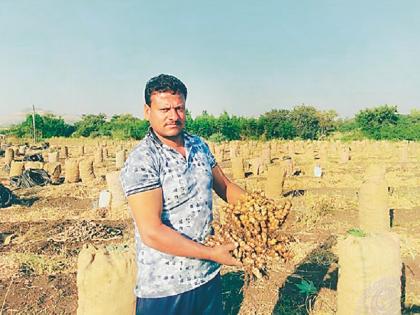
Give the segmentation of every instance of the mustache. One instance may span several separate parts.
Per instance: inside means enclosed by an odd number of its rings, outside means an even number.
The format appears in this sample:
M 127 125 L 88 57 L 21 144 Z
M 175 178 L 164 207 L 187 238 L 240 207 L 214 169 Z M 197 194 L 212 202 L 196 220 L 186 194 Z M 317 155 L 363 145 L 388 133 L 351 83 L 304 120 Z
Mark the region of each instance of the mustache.
M 174 121 L 169 123 L 166 123 L 165 126 L 170 125 L 174 125 L 181 126 L 182 124 L 183 123 L 179 120 Z

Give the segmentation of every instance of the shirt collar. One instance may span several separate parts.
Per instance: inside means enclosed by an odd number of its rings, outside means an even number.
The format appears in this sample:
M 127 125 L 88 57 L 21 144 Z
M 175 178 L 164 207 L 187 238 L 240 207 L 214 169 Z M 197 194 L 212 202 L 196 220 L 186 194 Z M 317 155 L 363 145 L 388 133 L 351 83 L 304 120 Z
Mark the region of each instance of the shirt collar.
M 157 145 L 160 147 L 161 147 L 165 146 L 170 148 L 170 147 L 164 144 L 157 136 L 151 126 L 149 129 L 147 136 L 148 137 Z M 193 144 L 192 138 L 193 139 L 192 135 L 187 132 L 184 130 L 182 131 L 184 140 L 184 146 L 187 148 L 191 147 Z

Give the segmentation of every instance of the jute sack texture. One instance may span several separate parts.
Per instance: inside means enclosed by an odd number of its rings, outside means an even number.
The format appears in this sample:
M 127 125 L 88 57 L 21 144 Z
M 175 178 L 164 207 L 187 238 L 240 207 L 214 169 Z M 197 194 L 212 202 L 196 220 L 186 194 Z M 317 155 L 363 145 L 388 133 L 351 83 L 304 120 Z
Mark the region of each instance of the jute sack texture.
M 241 156 L 247 159 L 252 155 L 251 152 L 249 145 L 247 143 L 240 145 L 240 156 Z
M 83 144 L 82 146 L 79 146 L 78 149 L 78 156 L 84 156 L 85 152 L 85 148 Z
M 61 147 L 59 154 L 59 158 L 63 159 L 67 159 L 68 157 L 68 147 L 66 146 L 62 146 L 64 147 Z
M 13 160 L 14 160 L 14 156 L 15 156 L 13 148 L 7 148 L 5 152 L 5 163 L 6 165 L 10 165 Z
M 32 169 L 43 169 L 44 167 L 44 163 L 39 161 L 27 161 L 29 162 L 25 162 L 24 166 L 25 170 Z
M 100 148 L 95 152 L 94 157 L 94 161 L 96 165 L 99 165 L 103 163 L 104 159 L 104 157 L 102 148 Z
M 232 159 L 231 158 L 232 168 L 232 174 L 234 179 L 244 179 L 245 177 L 244 162 L 242 157 L 236 157 Z
M 255 158 L 250 161 L 251 163 L 251 170 L 254 176 L 257 176 L 262 174 L 265 168 L 265 165 L 262 158 L 260 156 L 259 158 Z
M 65 181 L 68 183 L 75 183 L 80 181 L 79 163 L 77 159 L 67 159 L 65 162 Z
M 278 198 L 282 196 L 283 188 L 286 175 L 286 170 L 284 166 L 280 165 L 270 165 L 268 166 L 267 175 L 267 179 L 265 183 L 265 190 L 264 190 L 267 197 L 272 198 Z
M 22 175 L 24 168 L 24 163 L 19 161 L 12 161 L 10 167 L 9 177 L 19 176 Z
M 292 158 L 287 158 L 282 161 L 282 163 L 286 171 L 286 176 L 293 176 L 295 170 L 294 169 L 294 160 L 293 162 Z
M 122 206 L 126 203 L 126 198 L 122 188 L 119 176 L 120 172 L 119 171 L 115 171 L 107 174 L 106 175 L 107 189 L 111 194 L 111 208 L 114 208 Z
M 25 155 L 27 151 L 28 148 L 24 145 L 18 147 L 18 151 L 19 155 Z
M 91 245 L 84 245 L 78 257 L 77 283 L 78 291 L 78 304 L 77 315 L 100 315 L 107 314 L 130 315 L 134 314 L 136 298 L 135 299 L 134 290 L 136 279 L 136 274 L 135 257 L 133 249 L 118 247 L 113 249 L 97 248 Z
M 230 159 L 232 160 L 238 157 L 238 151 L 237 144 L 233 142 L 231 142 L 229 143 L 229 147 Z
M 349 236 L 345 239 L 338 242 L 339 269 L 337 291 L 337 315 L 394 315 L 401 314 L 401 277 L 402 263 L 400 255 L 400 241 L 396 234 L 388 232 L 369 235 L 365 237 Z
M 92 183 L 95 179 L 96 178 L 94 173 L 93 162 L 91 159 L 88 159 L 80 161 L 79 166 L 80 174 L 80 178 L 83 183 Z
M 124 165 L 126 158 L 126 154 L 125 150 L 121 150 L 117 152 L 116 151 L 116 156 L 115 163 L 116 163 L 115 165 L 117 169 L 121 169 Z
M 385 168 L 380 165 L 372 165 L 365 171 L 365 178 L 360 188 L 359 195 L 359 225 L 362 230 L 366 232 L 386 232 L 390 230 L 390 222 L 388 202 L 388 186 L 385 179 Z
M 271 164 L 272 158 L 272 154 L 270 146 L 266 145 L 262 152 L 262 161 L 267 164 Z
M 62 169 L 61 167 L 61 163 L 57 162 L 53 163 L 46 163 L 44 166 L 44 170 L 49 174 L 52 181 L 53 182 L 57 182 L 60 178 L 61 173 Z
M 340 154 L 340 161 L 343 165 L 344 164 L 351 160 L 350 150 L 349 148 L 346 148 L 342 149 L 342 150 Z
M 103 158 L 108 158 L 108 148 L 104 147 L 102 149 L 103 154 Z
M 401 155 L 400 159 L 401 163 L 407 163 L 409 160 L 409 153 L 408 144 L 404 144 L 401 149 Z
M 56 151 L 54 152 L 52 152 L 48 153 L 48 161 L 49 163 L 53 163 L 58 162 L 59 157 L 59 153 Z
M 223 161 L 225 157 L 224 156 L 224 146 L 221 144 L 215 146 L 215 155 L 217 160 L 221 162 Z

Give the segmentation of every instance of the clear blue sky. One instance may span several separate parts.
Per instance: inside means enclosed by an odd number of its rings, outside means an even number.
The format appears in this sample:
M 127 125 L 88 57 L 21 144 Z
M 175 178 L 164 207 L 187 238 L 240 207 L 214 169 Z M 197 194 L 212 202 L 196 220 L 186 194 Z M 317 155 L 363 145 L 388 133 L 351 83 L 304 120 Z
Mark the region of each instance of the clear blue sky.
M 363 108 L 386 104 L 398 105 L 400 113 L 408 113 L 411 108 L 420 108 L 420 0 L 388 1 L 295 0 L 285 1 L 164 1 L 92 0 L 86 1 L 0 0 L 0 115 L 8 115 L 28 108 L 32 105 L 62 114 L 103 113 L 111 114 L 130 113 L 141 117 L 144 84 L 150 77 L 160 73 L 171 73 L 184 81 L 189 89 L 187 104 L 194 116 L 204 110 L 217 115 L 224 110 L 237 115 L 258 115 L 274 108 L 290 108 L 303 103 L 315 106 L 320 109 L 334 109 L 342 116 L 351 116 Z

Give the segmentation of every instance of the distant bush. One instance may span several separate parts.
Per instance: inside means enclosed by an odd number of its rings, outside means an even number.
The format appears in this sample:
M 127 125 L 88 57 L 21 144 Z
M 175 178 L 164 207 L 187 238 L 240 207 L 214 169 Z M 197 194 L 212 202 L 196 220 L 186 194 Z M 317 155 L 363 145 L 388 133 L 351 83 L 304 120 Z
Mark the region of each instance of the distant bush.
M 417 111 L 412 111 L 411 115 L 402 115 L 398 113 L 396 106 L 383 105 L 375 108 L 362 110 L 355 117 L 355 121 L 358 127 L 367 138 L 378 140 L 420 140 L 420 115 L 418 115 Z
M 230 115 L 225 111 L 217 117 L 204 111 L 193 119 L 190 112 L 186 112 L 186 130 L 192 133 L 215 142 L 235 140 L 258 139 L 266 140 L 275 139 L 325 139 L 331 136 L 335 139 L 350 140 L 372 139 L 407 140 L 420 140 L 420 110 L 414 110 L 408 115 L 399 114 L 396 106 L 385 105 L 359 111 L 353 118 L 339 119 L 337 113 L 333 110 L 321 111 L 312 106 L 303 105 L 295 106 L 292 110 L 280 109 L 275 109 L 256 117 L 243 117 Z M 115 115 L 110 118 L 101 113 L 96 115 L 91 114 L 85 115 L 73 125 L 67 123 L 60 117 L 52 115 L 35 115 L 37 138 L 66 137 L 107 137 L 120 140 L 129 139 L 142 139 L 147 133 L 149 126 L 148 121 L 135 117 L 130 114 Z M 24 122 L 11 127 L 4 132 L 20 138 L 31 138 L 33 132 L 32 115 L 28 115 Z
M 63 118 L 54 116 L 50 114 L 44 115 L 35 114 L 35 118 L 36 134 L 37 138 L 65 137 L 69 137 L 75 130 L 75 127 L 71 125 L 66 123 Z M 19 124 L 12 126 L 6 133 L 16 136 L 20 138 L 31 138 L 33 135 L 33 118 L 31 114 L 28 114 L 23 122 Z

